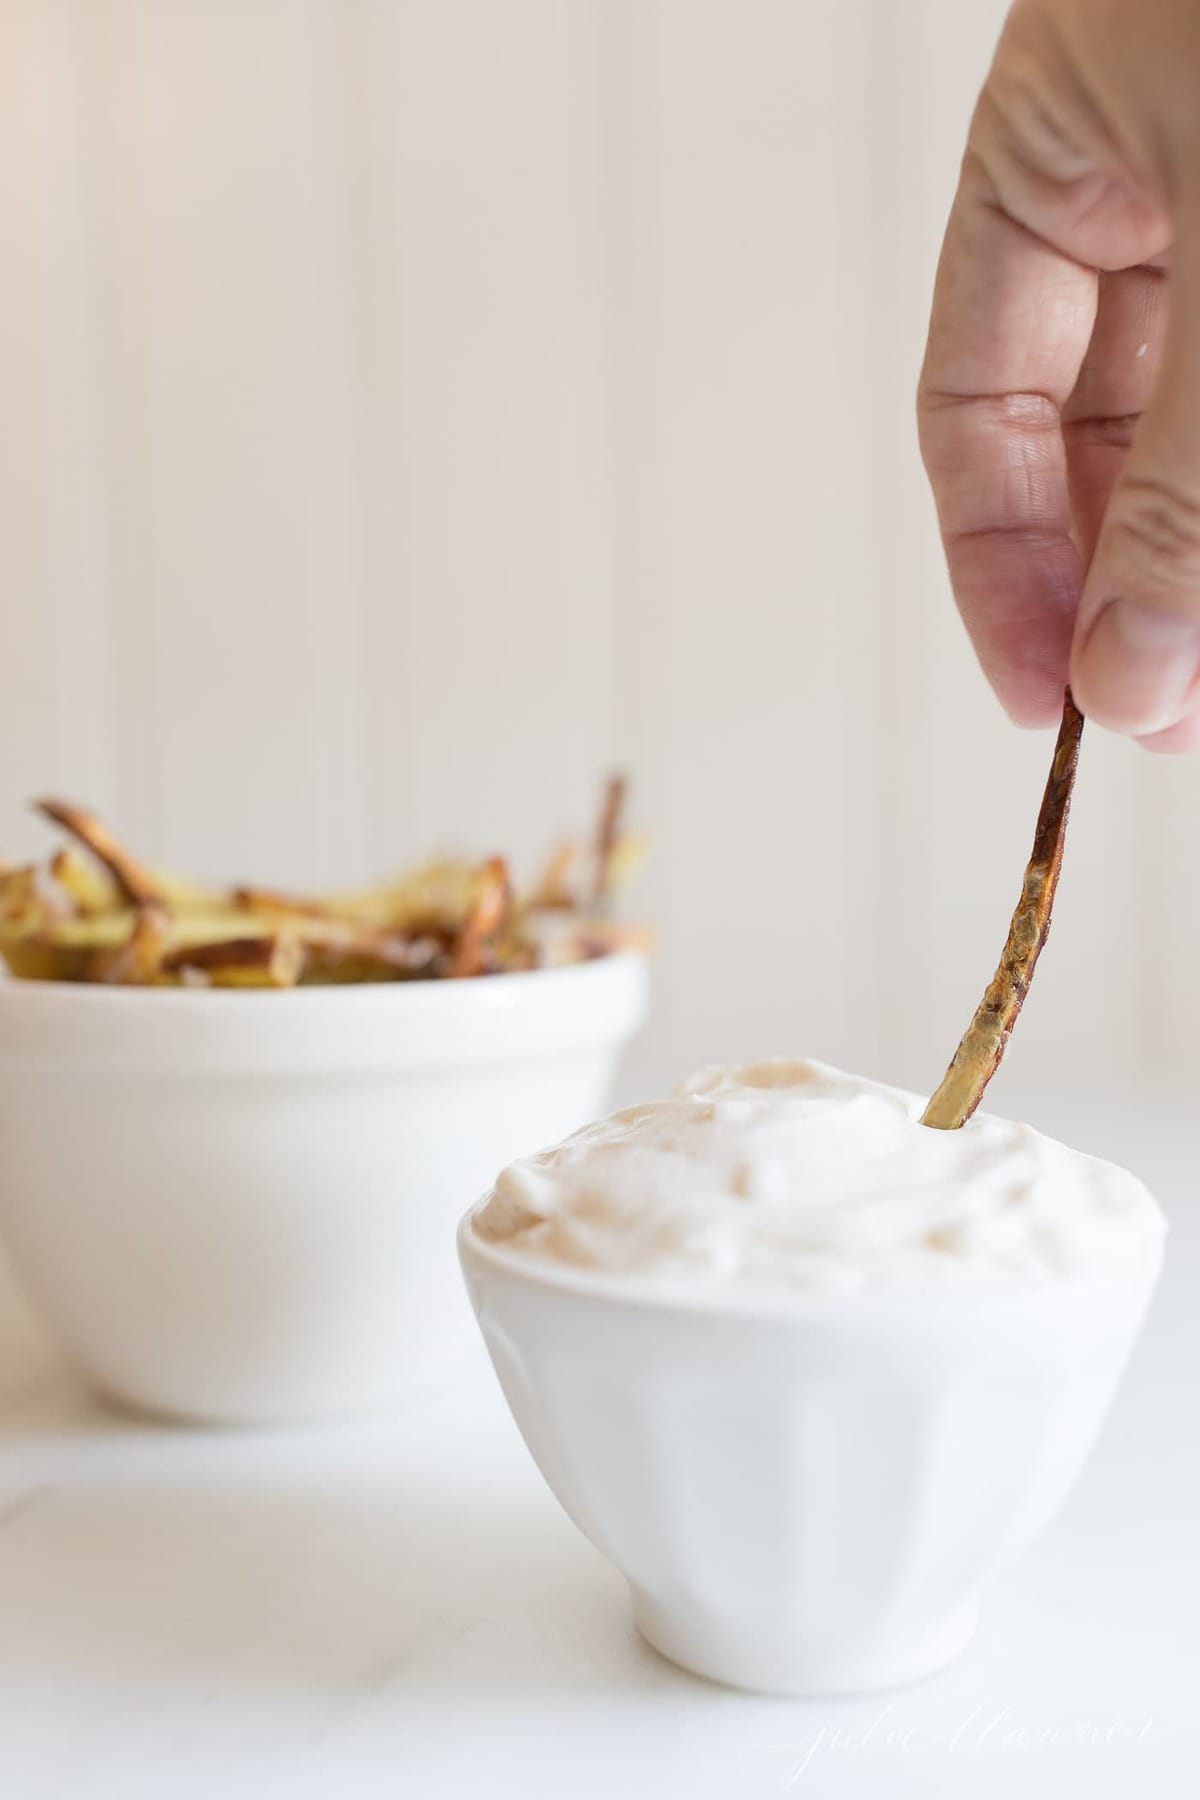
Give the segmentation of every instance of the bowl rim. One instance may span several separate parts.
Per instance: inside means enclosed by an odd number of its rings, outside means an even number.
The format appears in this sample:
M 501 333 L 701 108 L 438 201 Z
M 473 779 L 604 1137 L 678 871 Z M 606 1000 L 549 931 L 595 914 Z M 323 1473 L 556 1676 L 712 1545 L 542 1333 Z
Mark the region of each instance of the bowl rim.
M 602 1308 L 700 1318 L 734 1318 L 782 1322 L 808 1319 L 825 1321 L 865 1314 L 880 1322 L 899 1321 L 916 1327 L 927 1314 L 943 1320 L 1034 1307 L 1039 1310 L 1116 1291 L 1149 1299 L 1162 1272 L 1163 1238 L 1144 1255 L 1109 1268 L 1016 1278 L 1009 1283 L 916 1284 L 887 1290 L 868 1282 L 852 1290 L 832 1292 L 799 1286 L 758 1288 L 731 1282 L 706 1286 L 684 1277 L 664 1278 L 624 1271 L 614 1274 L 537 1259 L 479 1237 L 474 1224 L 489 1196 L 485 1194 L 462 1215 L 457 1232 L 458 1257 L 466 1275 L 473 1265 L 539 1292 L 549 1292 Z
M 201 990 L 124 988 L 10 978 L 0 983 L 0 1069 L 8 1076 L 76 1075 L 108 1082 L 133 1072 L 157 1082 L 164 1079 L 346 1074 L 427 1075 L 571 1054 L 590 1054 L 624 1044 L 645 1021 L 650 983 L 647 959 L 638 952 L 618 952 L 583 964 L 488 977 L 270 990 L 220 989 Z
M 485 1006 L 518 1004 L 525 999 L 546 999 L 577 986 L 600 985 L 615 974 L 649 971 L 650 957 L 642 950 L 622 949 L 568 964 L 460 978 L 416 978 L 404 980 L 314 984 L 290 987 L 199 987 L 127 985 L 14 976 L 0 967 L 0 1011 L 15 1005 L 34 1009 L 55 1003 L 94 1009 L 131 1010 L 139 1006 L 184 1012 L 209 1007 L 228 1011 L 263 1008 L 306 1010 L 340 1005 L 363 1011 L 465 1007 L 478 998 Z

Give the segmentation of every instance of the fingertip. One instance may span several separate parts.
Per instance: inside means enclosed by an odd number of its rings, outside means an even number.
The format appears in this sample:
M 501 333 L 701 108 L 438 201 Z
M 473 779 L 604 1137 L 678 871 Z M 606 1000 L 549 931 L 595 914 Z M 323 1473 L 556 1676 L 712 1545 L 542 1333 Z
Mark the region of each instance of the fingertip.
M 1069 620 L 1049 608 L 1034 619 L 993 621 L 991 630 L 972 633 L 976 649 L 990 685 L 1012 723 L 1022 730 L 1038 731 L 1057 726 L 1061 718 L 1064 692 L 1068 684 L 1071 627 Z
M 948 542 L 951 576 L 957 605 L 985 675 L 1011 721 L 1022 729 L 1038 730 L 1057 725 L 1061 716 L 1081 581 L 1078 553 L 1068 538 L 1056 535 L 1031 542 L 1021 534 L 1002 533 Z
M 1035 691 L 1009 698 L 997 687 L 996 691 L 1009 720 L 1021 730 L 1036 731 L 1058 726 L 1061 717 L 1065 684 L 1051 688 L 1040 683 Z
M 1155 754 L 1168 755 L 1178 755 L 1190 753 L 1200 747 L 1200 710 L 1191 713 L 1175 725 L 1163 731 L 1142 736 L 1137 740 L 1142 747 Z
M 1077 635 L 1071 657 L 1071 687 L 1083 712 L 1097 723 L 1143 741 L 1160 738 L 1184 721 L 1190 712 L 1200 678 L 1200 619 L 1119 597 L 1106 604 Z

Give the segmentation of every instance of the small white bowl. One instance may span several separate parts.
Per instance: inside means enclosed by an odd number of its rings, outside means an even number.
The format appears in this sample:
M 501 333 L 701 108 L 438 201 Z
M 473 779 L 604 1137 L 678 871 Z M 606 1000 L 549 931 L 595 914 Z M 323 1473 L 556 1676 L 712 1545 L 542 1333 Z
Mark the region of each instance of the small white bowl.
M 144 990 L 0 980 L 0 1228 L 15 1265 L 95 1388 L 144 1409 L 205 1420 L 286 1420 L 383 1405 L 442 1373 L 474 1337 L 453 1253 L 453 1221 L 499 1166 L 533 1143 L 553 1141 L 602 1109 L 620 1050 L 644 1018 L 648 976 L 643 958 L 626 953 L 567 968 L 454 981 L 301 989 L 285 992 Z
M 459 1228 L 460 1257 L 479 1323 L 513 1415 L 542 1473 L 575 1523 L 629 1580 L 638 1628 L 663 1655 L 694 1672 L 737 1687 L 798 1695 L 833 1694 L 897 1685 L 936 1670 L 964 1648 L 974 1631 L 980 1589 L 992 1571 L 1018 1554 L 1057 1511 L 1098 1432 L 1137 1334 L 1159 1270 L 1157 1258 L 1109 1279 L 1061 1279 L 1035 1287 L 983 1294 L 758 1296 L 604 1277 L 532 1259 L 479 1238 L 471 1211 Z

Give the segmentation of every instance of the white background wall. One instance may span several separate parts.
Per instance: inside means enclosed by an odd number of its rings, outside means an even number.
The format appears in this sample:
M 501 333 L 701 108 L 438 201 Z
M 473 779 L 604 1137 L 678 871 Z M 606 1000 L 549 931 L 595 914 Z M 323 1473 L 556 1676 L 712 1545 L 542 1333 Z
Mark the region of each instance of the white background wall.
M 934 1083 L 993 965 L 1020 878 L 1050 745 L 1007 726 L 978 676 L 949 603 L 910 412 L 936 250 L 969 111 L 1003 8 L 990 0 L 8 0 L 0 11 L 0 841 L 12 854 L 41 842 L 22 807 L 29 794 L 59 789 L 94 803 L 150 854 L 215 873 L 298 883 L 370 875 L 447 839 L 524 854 L 588 811 L 600 771 L 627 762 L 656 855 L 639 899 L 662 930 L 657 1017 L 630 1080 L 654 1085 L 705 1059 L 797 1048 L 925 1087 Z M 1200 765 L 1155 760 L 1095 733 L 1087 745 L 1057 931 L 1003 1081 L 1028 1090 L 1189 1084 L 1200 1075 Z

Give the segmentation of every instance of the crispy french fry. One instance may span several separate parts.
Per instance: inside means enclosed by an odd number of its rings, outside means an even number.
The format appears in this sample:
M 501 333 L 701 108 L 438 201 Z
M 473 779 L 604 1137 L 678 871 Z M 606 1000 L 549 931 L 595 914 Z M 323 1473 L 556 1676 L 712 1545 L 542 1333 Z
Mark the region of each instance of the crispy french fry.
M 527 905 L 532 908 L 559 910 L 573 909 L 577 904 L 574 877 L 580 847 L 572 840 L 563 840 L 555 848 L 546 862 L 527 900 Z
M 366 888 L 325 894 L 317 897 L 322 908 L 331 915 L 417 936 L 427 932 L 452 938 L 465 916 L 473 896 L 476 871 L 474 864 L 440 857 L 423 864 L 400 879 Z
M 356 984 L 424 978 L 436 975 L 444 956 L 442 946 L 435 939 L 397 939 L 380 941 L 374 948 L 365 940 L 341 944 L 306 942 L 308 956 L 302 980 L 305 985 Z
M 1002 1058 L 1050 928 L 1052 908 L 1058 882 L 1084 721 L 1068 690 L 1052 765 L 1038 818 L 1033 849 L 1000 964 L 940 1084 L 923 1113 L 921 1123 L 938 1129 L 955 1130 L 971 1117 Z
M 47 819 L 59 825 L 85 846 L 110 872 L 127 901 L 134 906 L 145 906 L 162 902 L 162 889 L 148 870 L 123 848 L 100 821 L 80 807 L 58 800 L 44 799 L 36 803 L 37 809 Z
M 652 936 L 646 929 L 614 920 L 580 916 L 547 909 L 526 914 L 522 921 L 523 933 L 537 948 L 536 966 L 560 967 L 624 950 L 647 952 L 652 948 Z
M 289 895 L 276 890 L 253 886 L 239 886 L 231 892 L 232 905 L 240 911 L 260 914 L 324 918 L 335 916 L 326 902 L 316 898 Z
M 294 934 L 310 953 L 303 978 L 308 981 L 391 979 L 432 972 L 442 947 L 439 940 L 376 927 L 361 921 L 332 916 L 323 903 L 288 898 L 266 889 L 239 889 L 235 897 L 252 917 Z
M 78 914 L 86 917 L 107 914 L 122 905 L 121 890 L 107 871 L 69 847 L 57 851 L 50 862 L 50 873 L 73 903 Z
M 375 978 L 402 978 L 434 972 L 444 953 L 441 941 L 430 937 L 414 937 L 362 927 L 334 928 L 341 922 L 332 922 L 329 930 L 313 929 L 315 921 L 306 921 L 299 931 L 316 969 L 327 978 L 331 971 L 371 969 L 380 972 Z M 347 979 L 366 979 L 360 971 Z
M 474 975 L 483 971 L 488 941 L 497 935 L 505 921 L 511 906 L 511 892 L 507 864 L 503 858 L 493 856 L 479 872 L 475 895 L 452 950 L 448 972 L 454 979 Z
M 40 887 L 36 867 L 5 864 L 0 871 L 0 959 L 13 976 L 34 980 L 81 979 L 87 958 L 41 942 L 42 934 L 58 923 Z
M 0 934 L 46 947 L 53 947 L 85 959 L 98 950 L 117 948 L 127 941 L 132 931 L 136 915 L 134 910 L 125 908 L 120 911 L 92 918 L 62 918 L 40 910 L 30 915 L 28 921 L 16 930 L 0 925 Z
M 227 897 L 207 885 L 171 871 L 156 868 L 150 872 L 150 876 L 164 904 L 175 914 L 221 910 L 230 906 Z
M 653 949 L 654 937 L 649 928 L 605 919 L 599 920 L 584 920 L 576 927 L 574 960 L 590 960 L 622 951 L 634 951 L 647 954 Z
M 43 800 L 39 810 L 78 841 L 55 852 L 44 881 L 36 868 L 0 862 L 0 955 L 13 973 L 28 978 L 165 986 L 275 986 L 439 978 L 535 968 L 546 962 L 579 961 L 619 946 L 623 934 L 607 917 L 614 882 L 629 859 L 631 843 L 617 832 L 625 783 L 616 777 L 608 785 L 594 852 L 601 921 L 573 879 L 574 846 L 560 845 L 530 897 L 517 902 L 502 858 L 478 866 L 455 858 L 435 858 L 398 879 L 339 894 L 304 895 L 251 884 L 222 893 L 178 875 L 146 868 L 89 812 L 63 801 Z
M 162 961 L 163 972 L 183 974 L 189 971 L 202 973 L 213 986 L 293 987 L 299 982 L 307 953 L 299 939 L 287 932 L 271 936 L 245 937 L 191 945 L 172 950 Z
M 127 941 L 119 946 L 93 952 L 84 979 L 95 982 L 122 985 L 148 985 L 153 982 L 162 965 L 170 934 L 170 920 L 164 908 L 156 902 L 142 908 L 137 914 Z
M 25 980 L 79 982 L 85 980 L 90 954 L 30 938 L 7 940 L 0 940 L 0 957 L 12 976 Z
M 38 873 L 36 865 L 5 867 L 0 874 L 0 924 L 13 928 L 22 928 L 26 923 L 42 917 L 42 904 L 38 884 Z
M 266 938 L 275 935 L 279 929 L 279 922 L 263 916 L 242 914 L 232 907 L 215 906 L 207 910 L 176 912 L 172 914 L 172 951 L 189 945 L 213 942 L 226 942 L 242 938 Z
M 609 863 L 610 891 L 615 891 L 630 880 L 645 859 L 648 851 L 648 841 L 644 835 L 627 832 L 617 839 Z
M 600 913 L 607 911 L 611 903 L 614 851 L 619 839 L 621 823 L 627 797 L 627 780 L 622 773 L 614 773 L 606 784 L 597 828 L 594 855 L 593 887 L 591 901 L 593 911 Z

